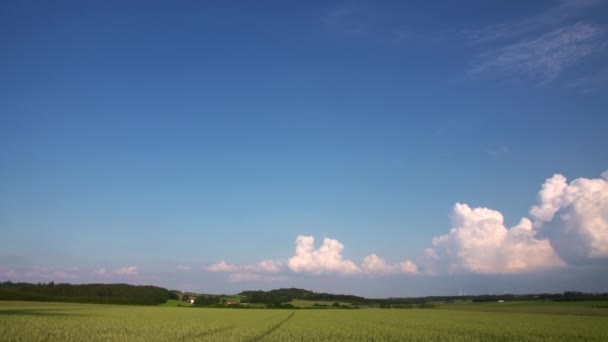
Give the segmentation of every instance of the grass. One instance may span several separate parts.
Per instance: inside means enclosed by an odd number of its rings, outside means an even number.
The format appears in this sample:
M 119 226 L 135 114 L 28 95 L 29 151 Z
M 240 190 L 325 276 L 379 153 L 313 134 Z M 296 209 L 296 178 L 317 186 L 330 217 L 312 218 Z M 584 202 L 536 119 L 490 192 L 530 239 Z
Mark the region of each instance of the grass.
M 491 312 L 518 313 L 547 314 L 597 316 L 608 316 L 608 307 L 606 302 L 580 301 L 566 302 L 544 301 L 523 301 L 519 302 L 509 302 L 499 303 L 495 302 L 481 303 L 460 303 L 444 304 L 437 306 L 441 309 Z
M 165 307 L 192 307 L 193 305 L 188 303 L 184 301 L 174 300 L 169 300 L 165 303 L 158 306 Z
M 464 308 L 441 306 L 441 309 L 384 310 L 376 309 L 346 310 L 285 310 L 251 309 L 246 310 L 170 307 L 125 306 L 84 304 L 20 302 L 0 302 L 0 341 L 177 341 L 292 341 L 404 341 L 448 340 L 456 341 L 608 341 L 608 317 L 600 315 L 570 315 L 560 314 L 563 307 L 557 306 L 557 314 L 484 311 L 499 303 L 469 304 Z M 501 303 L 531 311 L 535 311 L 535 306 L 529 303 Z M 576 311 L 581 305 L 564 305 Z

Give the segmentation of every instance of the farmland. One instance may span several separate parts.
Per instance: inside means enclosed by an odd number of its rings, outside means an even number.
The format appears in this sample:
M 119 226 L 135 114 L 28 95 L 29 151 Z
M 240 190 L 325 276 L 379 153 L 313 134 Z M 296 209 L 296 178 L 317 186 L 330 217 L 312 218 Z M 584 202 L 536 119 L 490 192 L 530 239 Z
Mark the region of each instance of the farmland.
M 21 302 L 0 302 L 0 340 L 13 341 L 34 341 L 39 340 L 62 341 L 76 340 L 131 341 L 169 340 L 250 341 L 275 341 L 298 340 L 302 341 L 337 340 L 349 341 L 356 340 L 439 340 L 466 341 L 519 340 L 526 341 L 567 340 L 608 341 L 608 317 L 605 308 L 589 308 L 600 314 L 594 315 L 567 315 L 558 310 L 560 314 L 513 312 L 484 311 L 490 305 L 457 304 L 453 306 L 441 306 L 437 309 L 427 309 L 293 310 L 198 308 L 148 306 L 127 306 L 83 304 Z M 534 312 L 534 304 L 527 304 L 529 312 Z M 525 310 L 526 305 L 519 304 L 520 310 Z
M 442 309 L 490 312 L 517 313 L 530 313 L 541 314 L 564 315 L 606 316 L 608 316 L 608 302 L 604 301 L 575 301 L 569 302 L 547 301 L 515 301 L 500 303 L 495 302 L 489 303 L 458 303 L 439 305 L 438 307 Z

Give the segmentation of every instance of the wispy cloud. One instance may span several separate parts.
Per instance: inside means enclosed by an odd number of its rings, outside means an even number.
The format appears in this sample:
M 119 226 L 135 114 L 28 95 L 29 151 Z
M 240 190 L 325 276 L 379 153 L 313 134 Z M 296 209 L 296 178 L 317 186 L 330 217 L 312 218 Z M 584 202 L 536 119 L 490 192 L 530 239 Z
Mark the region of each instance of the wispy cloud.
M 5 266 L 0 265 L 0 278 L 2 279 L 9 280 L 16 279 L 19 275 L 19 273 L 13 269 Z
M 74 267 L 62 268 L 40 267 L 34 267 L 26 269 L 17 269 L 4 266 L 0 266 L 0 279 L 7 280 L 23 279 L 27 281 L 37 282 L 44 281 L 73 281 L 79 278 L 80 273 L 78 268 Z
M 406 25 L 394 24 L 387 24 L 386 18 L 387 14 L 391 10 L 380 6 L 374 6 L 374 3 L 358 2 L 345 4 L 332 8 L 321 17 L 321 22 L 324 28 L 331 34 L 339 37 L 356 38 L 361 40 L 389 46 L 403 46 L 413 42 L 419 42 L 424 41 L 428 42 L 437 40 L 438 35 L 432 35 L 413 30 Z
M 129 276 L 136 275 L 138 274 L 137 267 L 134 266 L 131 266 L 127 267 L 121 268 L 115 271 L 114 273 L 118 275 L 122 275 Z
M 588 75 L 586 75 L 581 77 L 576 80 L 570 82 L 566 85 L 570 88 L 579 90 L 582 93 L 593 93 L 598 91 L 608 85 L 608 68 L 605 68 Z
M 512 21 L 495 24 L 475 30 L 463 30 L 466 40 L 483 51 L 475 57 L 469 72 L 473 75 L 497 75 L 502 78 L 521 81 L 531 81 L 538 84 L 548 84 L 560 78 L 567 70 L 584 63 L 585 58 L 606 50 L 606 29 L 599 24 L 587 20 L 590 12 L 606 3 L 601 0 L 563 0 L 535 15 Z
M 321 21 L 328 30 L 344 35 L 353 36 L 360 36 L 369 34 L 371 28 L 365 17 L 365 12 L 359 7 L 353 4 L 339 6 L 332 9 L 322 16 Z
M 583 65 L 590 56 L 602 56 L 602 52 L 608 50 L 607 30 L 602 23 L 590 19 L 593 11 L 604 8 L 607 2 L 600 0 L 560 0 L 532 15 L 478 28 L 444 28 L 428 27 L 424 29 L 407 25 L 408 21 L 386 21 L 387 17 L 396 16 L 389 6 L 379 6 L 365 2 L 351 3 L 335 7 L 322 16 L 322 24 L 328 31 L 341 36 L 353 38 L 386 46 L 414 46 L 420 47 L 457 45 L 459 49 L 471 52 L 469 66 L 464 68 L 470 75 L 479 77 L 484 76 L 513 81 L 524 81 L 539 85 L 546 85 L 561 78 L 565 79 L 583 92 L 589 92 L 599 89 L 607 83 L 606 78 L 589 76 L 583 79 L 575 73 L 566 75 L 569 70 L 581 71 L 575 67 Z
M 109 272 L 104 268 L 100 268 L 93 271 L 94 274 L 100 277 L 105 277 L 109 276 Z
M 190 266 L 178 265 L 176 268 L 176 270 L 183 271 L 188 271 L 192 268 Z
M 487 51 L 480 55 L 476 64 L 469 70 L 473 74 L 479 74 L 493 72 L 501 73 L 509 77 L 520 79 L 529 79 L 546 83 L 556 80 L 564 70 L 578 63 L 587 56 L 604 49 L 603 39 L 606 31 L 597 25 L 586 23 L 578 23 L 566 27 L 560 28 L 544 34 L 539 37 L 514 43 Z
M 253 282 L 274 282 L 286 280 L 288 278 L 283 275 L 276 275 L 284 270 L 284 261 L 276 260 L 266 259 L 254 265 L 240 265 L 230 264 L 224 261 L 204 267 L 205 270 L 212 272 L 230 273 L 229 278 L 229 282 L 242 282 L 246 281 Z
M 268 259 L 262 261 L 257 264 L 253 265 L 238 265 L 230 264 L 224 261 L 204 267 L 207 271 L 216 272 L 224 272 L 228 273 L 243 272 L 270 273 L 278 273 L 283 269 L 284 263 L 278 260 L 272 260 Z
M 490 148 L 486 150 L 486 152 L 489 156 L 493 157 L 497 157 L 501 155 L 510 154 L 511 152 L 510 148 L 506 146 L 502 146 L 501 148 Z
M 523 19 L 500 23 L 477 29 L 469 29 L 462 31 L 470 42 L 480 44 L 509 39 L 543 30 L 549 30 L 553 28 L 557 25 L 562 25 L 567 22 L 578 19 L 589 10 L 597 6 L 602 4 L 602 0 L 562 0 L 555 5 L 540 13 Z

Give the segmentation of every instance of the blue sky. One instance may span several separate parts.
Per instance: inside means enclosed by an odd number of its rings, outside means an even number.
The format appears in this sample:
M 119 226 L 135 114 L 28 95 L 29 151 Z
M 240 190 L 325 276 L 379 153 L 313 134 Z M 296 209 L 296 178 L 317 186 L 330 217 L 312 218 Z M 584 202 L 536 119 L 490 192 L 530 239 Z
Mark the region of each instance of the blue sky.
M 117 282 L 155 284 L 175 289 L 220 293 L 291 286 L 372 296 L 457 294 L 460 287 L 472 293 L 561 291 L 566 290 L 607 291 L 608 237 L 608 134 L 608 2 L 586 0 L 513 3 L 474 1 L 441 3 L 415 2 L 272 2 L 208 1 L 204 2 L 26 1 L 0 3 L 0 217 L 0 281 Z

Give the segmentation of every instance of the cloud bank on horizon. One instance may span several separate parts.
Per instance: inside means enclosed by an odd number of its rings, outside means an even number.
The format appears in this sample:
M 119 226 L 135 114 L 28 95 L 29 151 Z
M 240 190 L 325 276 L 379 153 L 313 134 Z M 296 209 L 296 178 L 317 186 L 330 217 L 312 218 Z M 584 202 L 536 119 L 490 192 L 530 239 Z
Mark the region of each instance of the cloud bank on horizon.
M 470 274 L 481 274 L 485 275 L 529 273 L 542 270 L 577 267 L 589 264 L 601 264 L 608 261 L 608 169 L 598 178 L 578 178 L 569 182 L 564 175 L 555 174 L 544 182 L 538 195 L 538 202 L 530 208 L 530 218 L 523 217 L 518 224 L 512 227 L 505 226 L 501 211 L 480 207 L 473 207 L 463 203 L 456 203 L 451 213 L 451 225 L 448 233 L 431 238 L 431 246 L 425 249 L 417 259 L 391 263 L 374 253 L 365 257 L 358 263 L 343 256 L 345 247 L 338 239 L 324 238 L 317 248 L 315 236 L 298 235 L 295 241 L 294 256 L 280 260 L 267 259 L 251 265 L 237 265 L 223 261 L 203 267 L 206 272 L 227 273 L 229 282 L 278 282 L 288 280 L 289 273 L 316 276 L 361 277 L 373 278 L 400 275 L 411 276 L 424 276 Z M 0 275 L 6 278 L 51 278 L 75 280 L 86 271 L 76 268 L 55 270 L 43 268 L 22 271 L 0 266 Z M 106 281 L 120 281 L 143 275 L 135 265 L 113 269 L 101 268 L 89 271 L 95 278 Z M 179 265 L 174 269 L 180 272 L 191 272 L 196 269 L 190 266 Z
M 315 275 L 331 275 L 347 277 L 375 277 L 401 274 L 412 275 L 429 275 L 470 273 L 481 274 L 511 274 L 563 267 L 575 267 L 579 264 L 601 262 L 608 259 L 608 170 L 596 179 L 578 178 L 569 183 L 563 175 L 557 173 L 545 181 L 539 194 L 538 201 L 530 210 L 531 219 L 523 217 L 514 227 L 505 227 L 503 213 L 483 207 L 471 208 L 468 204 L 456 203 L 453 208 L 449 233 L 432 238 L 432 247 L 426 248 L 416 262 L 409 260 L 391 264 L 376 254 L 367 255 L 359 265 L 343 256 L 344 245 L 334 238 L 324 238 L 321 246 L 315 249 L 315 237 L 300 235 L 295 239 L 295 254 L 287 260 L 264 260 L 255 265 L 233 265 L 224 261 L 205 267 L 206 271 L 230 273 L 230 282 L 249 281 L 266 281 L 285 280 L 287 272 Z

